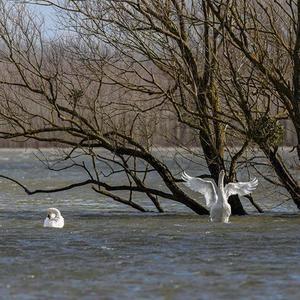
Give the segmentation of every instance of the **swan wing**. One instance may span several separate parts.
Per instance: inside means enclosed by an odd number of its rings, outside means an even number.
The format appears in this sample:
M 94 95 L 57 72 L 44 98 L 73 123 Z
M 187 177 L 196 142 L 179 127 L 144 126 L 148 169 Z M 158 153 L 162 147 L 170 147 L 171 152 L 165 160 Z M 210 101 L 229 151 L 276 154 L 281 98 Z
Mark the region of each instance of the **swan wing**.
M 236 194 L 240 196 L 243 196 L 252 193 L 256 188 L 258 184 L 258 180 L 255 178 L 248 182 L 244 182 L 228 183 L 225 187 L 224 191 L 227 198 L 232 195 Z
M 197 178 L 190 176 L 184 172 L 183 172 L 181 176 L 184 181 L 185 181 L 184 184 L 192 190 L 200 193 L 204 195 L 206 201 L 206 205 L 209 209 L 217 199 L 217 194 L 214 185 L 211 181 L 204 180 L 200 178 Z

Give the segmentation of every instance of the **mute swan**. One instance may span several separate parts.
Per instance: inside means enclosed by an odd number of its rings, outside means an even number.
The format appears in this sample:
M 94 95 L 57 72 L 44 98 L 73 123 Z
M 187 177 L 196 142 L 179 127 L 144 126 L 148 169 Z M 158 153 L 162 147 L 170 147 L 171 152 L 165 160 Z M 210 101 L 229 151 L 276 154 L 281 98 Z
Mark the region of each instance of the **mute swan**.
M 191 189 L 204 195 L 206 201 L 206 205 L 210 211 L 210 220 L 213 222 L 221 222 L 228 223 L 231 212 L 231 207 L 228 201 L 229 196 L 236 194 L 242 196 L 250 193 L 255 190 L 258 184 L 258 180 L 255 178 L 248 182 L 227 183 L 224 188 L 224 181 L 225 171 L 221 170 L 219 174 L 218 183 L 218 187 L 213 179 L 209 179 L 205 180 L 198 178 L 192 177 L 184 172 L 182 174 L 182 179 L 185 181 L 184 184 Z
M 48 210 L 48 214 L 44 221 L 44 227 L 61 228 L 65 227 L 64 226 L 64 219 L 61 214 L 59 210 L 55 208 L 49 208 Z

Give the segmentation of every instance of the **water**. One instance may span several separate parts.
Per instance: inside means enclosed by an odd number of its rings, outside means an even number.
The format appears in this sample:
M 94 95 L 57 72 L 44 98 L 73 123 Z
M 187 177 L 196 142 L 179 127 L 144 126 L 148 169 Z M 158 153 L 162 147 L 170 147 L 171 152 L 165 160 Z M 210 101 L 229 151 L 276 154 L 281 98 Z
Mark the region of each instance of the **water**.
M 300 216 L 286 207 L 280 206 L 281 212 L 272 211 L 262 216 L 254 213 L 245 217 L 231 217 L 231 224 L 215 224 L 208 222 L 208 216 L 198 216 L 178 204 L 164 203 L 164 208 L 169 208 L 166 214 L 149 213 L 143 214 L 100 197 L 87 188 L 82 188 L 57 194 L 28 196 L 15 184 L 1 179 L 0 187 L 0 299 L 201 299 L 300 299 L 300 230 Z M 1 173 L 16 177 L 32 187 L 51 187 L 74 181 L 76 174 L 71 172 L 65 174 L 49 172 L 33 159 L 32 153 L 19 151 L 2 151 L 0 159 Z M 64 215 L 66 225 L 62 230 L 42 228 L 46 208 L 51 206 L 58 207 Z M 265 198 L 259 203 L 271 208 L 271 199 Z M 261 189 L 256 197 L 261 199 L 263 194 Z

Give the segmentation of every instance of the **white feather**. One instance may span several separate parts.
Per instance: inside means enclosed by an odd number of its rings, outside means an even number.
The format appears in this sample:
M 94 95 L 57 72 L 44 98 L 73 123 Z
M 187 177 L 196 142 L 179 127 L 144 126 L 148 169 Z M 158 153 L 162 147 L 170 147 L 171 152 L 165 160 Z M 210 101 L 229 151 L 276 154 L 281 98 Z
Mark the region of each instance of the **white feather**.
M 64 219 L 61 214 L 59 210 L 55 208 L 49 208 L 48 210 L 48 214 L 44 221 L 44 227 L 61 228 L 65 227 L 64 226 Z
M 215 183 L 209 180 L 204 180 L 200 178 L 196 178 L 190 176 L 184 172 L 182 174 L 182 178 L 185 182 L 183 183 L 192 190 L 200 193 L 204 195 L 206 201 L 206 205 L 209 209 L 213 204 L 213 203 L 217 201 L 217 198 L 216 187 Z
M 184 172 L 182 174 L 182 179 L 185 181 L 184 184 L 191 189 L 204 195 L 206 201 L 206 205 L 210 211 L 210 217 L 211 221 L 216 222 L 221 222 L 228 223 L 231 212 L 231 207 L 228 201 L 229 196 L 236 194 L 242 196 L 250 193 L 255 190 L 258 184 L 258 180 L 255 178 L 249 182 L 245 182 L 229 183 L 224 188 L 224 180 L 225 172 L 226 171 L 222 170 L 219 175 L 218 187 L 215 183 L 214 180 L 210 179 L 206 180 L 201 179 L 190 176 Z
M 240 196 L 243 196 L 252 193 L 256 188 L 258 184 L 258 180 L 255 178 L 248 182 L 244 182 L 228 183 L 225 187 L 225 194 L 227 198 L 232 195 L 236 194 Z

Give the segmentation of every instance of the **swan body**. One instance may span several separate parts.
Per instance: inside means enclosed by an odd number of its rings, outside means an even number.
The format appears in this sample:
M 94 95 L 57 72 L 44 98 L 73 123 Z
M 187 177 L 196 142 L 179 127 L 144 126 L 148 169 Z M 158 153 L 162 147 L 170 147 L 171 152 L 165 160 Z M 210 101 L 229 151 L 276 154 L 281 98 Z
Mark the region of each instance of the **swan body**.
M 61 214 L 59 210 L 55 208 L 50 208 L 46 211 L 48 211 L 48 214 L 44 221 L 44 227 L 61 228 L 65 227 L 64 226 L 64 219 Z
M 221 222 L 228 223 L 231 212 L 231 207 L 228 201 L 229 196 L 236 194 L 242 196 L 250 193 L 255 190 L 258 184 L 258 180 L 255 178 L 248 182 L 244 182 L 230 183 L 224 186 L 224 181 L 225 171 L 221 170 L 218 181 L 218 185 L 216 185 L 215 181 L 211 179 L 205 179 L 197 178 L 190 176 L 184 172 L 182 174 L 182 179 L 184 180 L 184 184 L 191 189 L 204 195 L 206 201 L 206 205 L 210 212 L 210 220 L 213 222 Z

